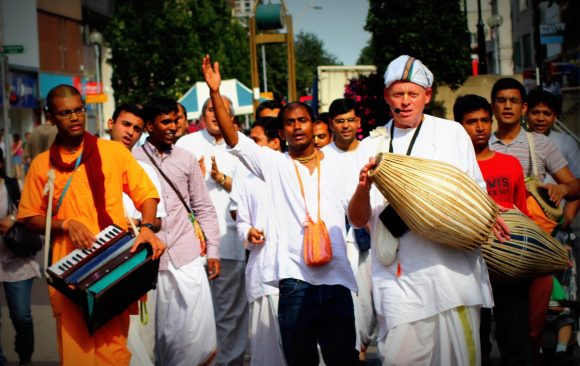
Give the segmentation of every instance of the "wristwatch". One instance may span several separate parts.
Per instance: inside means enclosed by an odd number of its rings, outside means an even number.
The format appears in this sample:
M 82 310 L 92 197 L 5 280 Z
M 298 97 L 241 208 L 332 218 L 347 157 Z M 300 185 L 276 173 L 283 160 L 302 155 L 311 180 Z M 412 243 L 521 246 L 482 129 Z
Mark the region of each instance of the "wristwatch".
M 155 232 L 155 229 L 153 224 L 149 223 L 143 223 L 139 226 L 142 227 L 146 227 L 150 229 L 151 231 Z

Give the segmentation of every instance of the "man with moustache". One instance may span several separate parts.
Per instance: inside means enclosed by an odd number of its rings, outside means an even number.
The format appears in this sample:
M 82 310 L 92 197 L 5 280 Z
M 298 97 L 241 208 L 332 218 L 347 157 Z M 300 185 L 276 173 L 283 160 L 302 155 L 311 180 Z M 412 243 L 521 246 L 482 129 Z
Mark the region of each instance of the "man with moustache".
M 372 341 L 377 323 L 372 298 L 370 237 L 366 228 L 355 229 L 349 227 L 347 231 L 347 253 L 357 280 L 359 291 L 353 295 L 357 333 L 357 349 L 359 349 L 359 358 L 363 361 L 366 357 L 366 349 Z M 361 114 L 357 103 L 351 99 L 334 99 L 329 108 L 330 127 L 333 133 L 333 142 L 321 149 L 326 155 L 335 154 L 340 158 L 345 177 L 353 180 L 352 187 L 356 186 L 356 178 L 360 169 L 357 157 L 357 149 L 360 143 L 356 138 L 356 133 L 361 124 Z M 353 193 L 349 192 L 348 197 Z
M 206 236 L 207 251 L 207 265 L 210 280 L 220 275 L 219 248 L 219 232 L 216 213 L 204 183 L 199 164 L 192 154 L 174 145 L 178 119 L 178 110 L 176 101 L 170 98 L 162 97 L 148 102 L 144 107 L 146 129 L 149 135 L 144 145 L 134 150 L 133 154 L 139 160 L 153 165 L 161 183 L 168 215 L 163 220 L 161 229 L 158 234 L 167 244 L 168 248 L 160 263 L 157 287 L 156 320 L 156 341 L 155 348 L 156 362 L 162 365 L 184 366 L 189 365 L 212 364 L 217 354 L 215 326 L 212 303 L 208 279 L 204 266 L 206 258 L 202 253 L 202 245 L 196 234 L 189 215 L 190 210 L 194 213 Z
M 545 90 L 529 92 L 527 103 L 528 105 L 526 116 L 527 123 L 532 131 L 546 136 L 553 141 L 568 162 L 570 170 L 576 178 L 580 178 L 580 150 L 578 144 L 570 135 L 560 132 L 554 130 L 553 127 L 560 112 L 560 103 L 557 96 Z M 565 202 L 563 217 L 563 221 L 559 226 L 559 231 L 557 237 L 565 243 L 569 235 L 570 227 L 580 208 L 580 200 Z M 552 176 L 547 176 L 545 182 L 548 183 L 556 183 Z
M 480 250 L 462 251 L 432 242 L 408 230 L 397 239 L 377 235 L 382 230 L 388 230 L 379 218 L 387 204 L 380 192 L 372 186 L 367 173 L 375 165 L 373 157 L 380 151 L 386 151 L 442 161 L 457 167 L 471 177 L 485 190 L 485 184 L 477 164 L 471 141 L 460 125 L 422 113 L 432 97 L 433 75 L 419 59 L 405 55 L 397 58 L 390 63 L 385 73 L 384 97 L 393 115 L 393 119 L 366 138 L 359 147 L 361 159 L 368 161 L 361 171 L 358 184 L 349 204 L 349 216 L 353 225 L 360 227 L 370 224 L 373 249 L 385 245 L 398 249 L 388 261 L 381 262 L 374 255 L 372 266 L 373 296 L 379 323 L 379 352 L 384 365 L 439 364 L 478 364 L 480 360 L 479 337 L 479 307 L 491 307 L 493 303 L 488 274 Z
M 319 359 L 317 345 L 319 343 L 325 363 L 329 365 L 353 365 L 358 363 L 358 353 L 355 348 L 356 339 L 351 291 L 357 291 L 356 282 L 347 258 L 344 239 L 345 231 L 345 208 L 342 202 L 344 187 L 341 183 L 340 163 L 315 149 L 313 135 L 313 111 L 308 105 L 299 102 L 289 103 L 280 111 L 279 118 L 283 136 L 288 144 L 288 153 L 281 154 L 270 149 L 257 146 L 253 141 L 237 131 L 228 115 L 219 91 L 221 79 L 217 62 L 212 66 L 207 55 L 203 60 L 202 69 L 216 113 L 219 128 L 232 154 L 236 156 L 257 176 L 263 179 L 268 187 L 269 201 L 276 205 L 276 210 L 270 214 L 278 233 L 275 267 L 264 270 L 264 280 L 269 283 L 278 284 L 280 293 L 279 310 L 279 322 L 285 358 L 289 365 L 318 365 Z M 332 247 L 332 256 L 329 262 L 318 266 L 308 265 L 303 254 L 304 222 L 309 216 L 326 224 Z

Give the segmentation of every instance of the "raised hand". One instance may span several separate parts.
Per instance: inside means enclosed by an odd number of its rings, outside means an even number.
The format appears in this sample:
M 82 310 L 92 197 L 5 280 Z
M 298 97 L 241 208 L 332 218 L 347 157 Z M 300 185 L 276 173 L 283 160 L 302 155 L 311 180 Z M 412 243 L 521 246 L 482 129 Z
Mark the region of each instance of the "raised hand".
M 202 61 L 202 71 L 205 80 L 211 92 L 219 92 L 219 87 L 221 83 L 221 75 L 219 69 L 219 63 L 215 61 L 212 68 L 211 61 L 209 55 L 206 55 Z

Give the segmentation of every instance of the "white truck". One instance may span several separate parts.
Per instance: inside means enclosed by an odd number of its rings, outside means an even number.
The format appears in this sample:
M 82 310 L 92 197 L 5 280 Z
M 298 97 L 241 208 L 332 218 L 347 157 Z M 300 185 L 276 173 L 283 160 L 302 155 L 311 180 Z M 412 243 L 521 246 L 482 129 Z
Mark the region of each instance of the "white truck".
M 329 107 L 333 100 L 345 97 L 344 96 L 345 86 L 348 84 L 350 79 L 356 78 L 360 75 L 368 75 L 376 71 L 376 67 L 372 65 L 357 65 L 353 66 L 318 66 L 317 70 L 318 80 L 318 113 L 327 112 Z

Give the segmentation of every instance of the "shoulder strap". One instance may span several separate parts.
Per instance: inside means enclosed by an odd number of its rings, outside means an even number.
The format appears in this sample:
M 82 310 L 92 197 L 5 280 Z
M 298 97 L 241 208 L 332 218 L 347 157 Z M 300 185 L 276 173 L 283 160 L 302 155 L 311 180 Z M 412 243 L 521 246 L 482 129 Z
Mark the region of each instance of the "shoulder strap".
M 146 149 L 144 145 L 141 146 L 141 147 L 150 160 L 151 162 L 158 171 L 176 194 L 184 206 L 188 213 L 193 214 L 192 210 L 186 202 L 180 192 L 174 184 L 160 168 Z
M 527 139 L 528 139 L 530 155 L 531 160 L 533 177 L 538 177 L 538 174 L 536 160 L 534 143 L 533 134 L 530 132 L 526 132 Z

